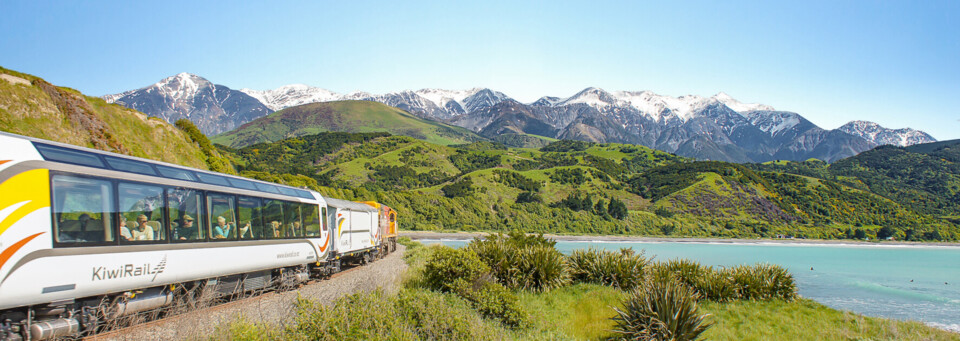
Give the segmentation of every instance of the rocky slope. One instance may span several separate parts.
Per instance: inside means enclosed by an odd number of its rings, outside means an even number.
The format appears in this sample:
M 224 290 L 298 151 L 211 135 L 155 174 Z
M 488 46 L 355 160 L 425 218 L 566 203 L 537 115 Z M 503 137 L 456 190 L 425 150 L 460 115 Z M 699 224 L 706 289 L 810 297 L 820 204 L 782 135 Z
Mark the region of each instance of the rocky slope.
M 196 75 L 185 73 L 180 74 L 166 78 L 150 86 L 113 95 L 109 95 L 102 97 L 109 103 L 114 103 L 143 112 L 151 116 L 161 118 L 170 123 L 182 118 L 190 119 L 204 134 L 212 135 L 231 130 L 245 123 L 273 112 L 259 100 L 244 93 L 221 85 L 216 85 L 205 79 Z

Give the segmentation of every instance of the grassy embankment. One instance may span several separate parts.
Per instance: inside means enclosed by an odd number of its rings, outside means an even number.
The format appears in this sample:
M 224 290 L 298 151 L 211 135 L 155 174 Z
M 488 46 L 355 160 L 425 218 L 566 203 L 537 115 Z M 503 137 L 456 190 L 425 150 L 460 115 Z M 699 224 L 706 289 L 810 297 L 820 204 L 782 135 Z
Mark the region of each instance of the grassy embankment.
M 486 307 L 452 292 L 445 293 L 427 288 L 425 274 L 426 263 L 440 247 L 434 246 L 427 247 L 415 242 L 406 242 L 408 251 L 404 258 L 412 267 L 405 276 L 403 288 L 396 294 L 373 293 L 348 296 L 331 307 L 322 307 L 305 300 L 298 306 L 296 323 L 282 329 L 241 321 L 220 328 L 215 338 L 255 340 L 270 339 L 388 339 L 405 340 L 428 339 L 520 339 L 535 340 L 558 339 L 596 340 L 613 338 L 615 307 L 621 307 L 629 292 L 609 286 L 585 283 L 575 283 L 544 291 L 513 290 L 519 308 L 527 318 L 528 324 L 520 327 L 508 327 L 495 317 L 486 317 L 480 312 Z M 780 300 L 729 300 L 722 303 L 704 300 L 699 303 L 700 313 L 710 314 L 706 321 L 713 325 L 700 336 L 706 339 L 725 340 L 777 339 L 788 340 L 853 339 L 945 340 L 960 340 L 960 335 L 932 328 L 917 322 L 907 322 L 868 317 L 832 309 L 807 299 L 800 298 L 788 302 Z

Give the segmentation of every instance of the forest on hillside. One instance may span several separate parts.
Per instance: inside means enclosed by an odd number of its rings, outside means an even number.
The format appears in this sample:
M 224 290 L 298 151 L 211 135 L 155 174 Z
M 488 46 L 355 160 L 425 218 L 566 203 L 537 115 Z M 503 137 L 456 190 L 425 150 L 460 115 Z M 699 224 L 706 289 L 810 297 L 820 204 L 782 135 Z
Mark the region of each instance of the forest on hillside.
M 320 133 L 235 149 L 218 145 L 219 153 L 228 158 L 240 175 L 314 189 L 331 196 L 354 200 L 378 200 L 399 210 L 401 227 L 412 230 L 521 231 L 533 232 L 753 238 L 760 237 L 834 238 L 950 241 L 958 239 L 958 146 L 943 147 L 927 154 L 886 146 L 831 164 L 818 161 L 747 164 L 692 160 L 640 146 L 563 140 L 538 148 L 510 148 L 500 143 L 486 141 L 460 145 L 444 146 L 386 133 Z

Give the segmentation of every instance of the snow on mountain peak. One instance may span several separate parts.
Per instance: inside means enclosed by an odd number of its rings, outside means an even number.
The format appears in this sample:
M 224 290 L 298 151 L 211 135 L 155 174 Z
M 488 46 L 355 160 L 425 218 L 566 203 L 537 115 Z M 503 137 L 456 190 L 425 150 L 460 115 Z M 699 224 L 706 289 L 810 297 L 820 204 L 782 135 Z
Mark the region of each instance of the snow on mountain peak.
M 856 120 L 848 123 L 842 126 L 838 129 L 846 133 L 863 138 L 877 145 L 884 145 L 889 144 L 903 147 L 922 143 L 937 142 L 934 138 L 927 133 L 909 128 L 891 129 L 883 127 L 876 123 L 867 121 Z
M 756 103 L 744 103 L 737 100 L 732 97 L 724 92 L 720 92 L 712 97 L 714 99 L 722 103 L 731 109 L 741 114 L 745 112 L 754 111 L 776 111 L 772 106 Z
M 324 89 L 303 84 L 288 84 L 275 89 L 259 91 L 245 88 L 239 90 L 256 99 L 272 110 L 277 111 L 288 107 L 318 102 L 332 101 L 341 99 L 343 96 L 334 92 Z

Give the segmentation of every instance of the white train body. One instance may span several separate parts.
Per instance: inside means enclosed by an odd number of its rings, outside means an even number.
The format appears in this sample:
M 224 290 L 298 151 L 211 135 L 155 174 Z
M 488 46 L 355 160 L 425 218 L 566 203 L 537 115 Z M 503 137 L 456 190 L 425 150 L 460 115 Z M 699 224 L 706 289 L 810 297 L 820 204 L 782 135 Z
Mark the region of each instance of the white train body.
M 43 339 L 66 333 L 76 333 L 74 326 L 90 333 L 93 329 L 74 313 L 104 308 L 83 302 L 125 299 L 152 292 L 160 304 L 168 304 L 177 285 L 201 287 L 216 284 L 223 294 L 263 288 L 280 280 L 305 281 L 312 274 L 323 275 L 338 271 L 343 258 L 368 261 L 377 255 L 379 243 L 378 210 L 363 204 L 322 197 L 316 192 L 8 134 L 0 133 L 0 244 L 0 322 L 11 319 L 16 326 L 0 323 L 0 340 L 23 338 Z M 61 321 L 46 327 L 33 321 Z
M 331 214 L 333 224 L 334 239 L 337 253 L 347 255 L 374 248 L 380 245 L 378 237 L 379 216 L 376 209 L 365 204 L 331 198 L 326 201 Z

